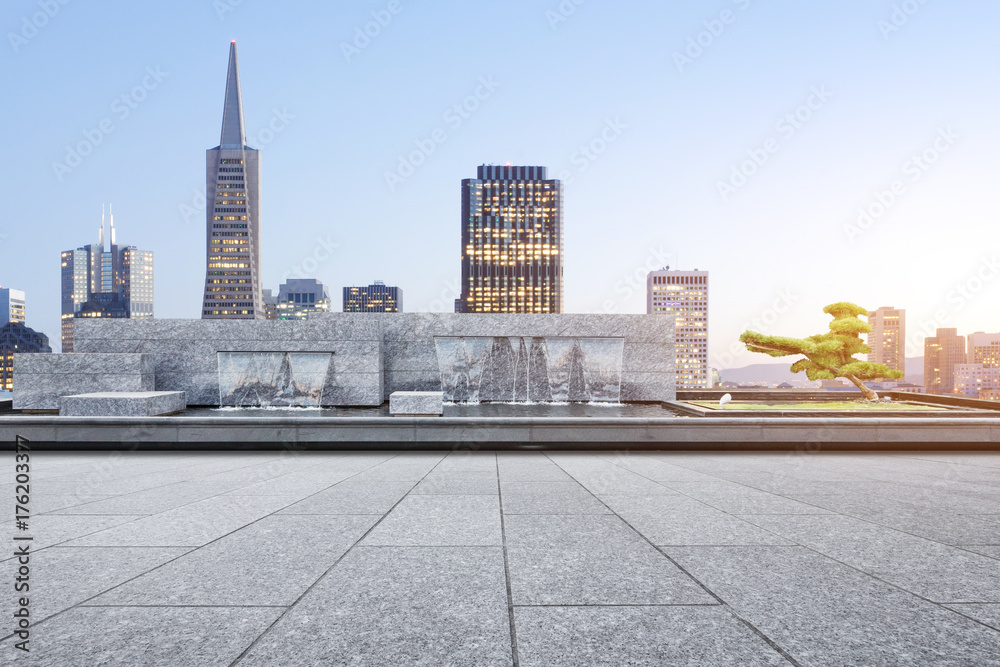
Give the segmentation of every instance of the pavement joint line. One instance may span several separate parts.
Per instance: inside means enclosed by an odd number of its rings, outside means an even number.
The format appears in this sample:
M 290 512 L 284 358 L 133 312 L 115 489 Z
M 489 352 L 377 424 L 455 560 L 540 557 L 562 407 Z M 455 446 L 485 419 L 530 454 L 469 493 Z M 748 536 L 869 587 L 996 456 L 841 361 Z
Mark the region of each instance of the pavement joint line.
M 748 620 L 739 615 L 729 604 L 674 559 L 650 541 L 648 537 L 638 530 L 632 524 L 622 517 L 578 480 L 574 477 L 573 479 L 598 501 L 605 505 L 615 516 L 664 557 L 719 603 L 720 606 L 748 628 L 763 641 L 795 667 L 804 667 L 793 656 Z M 541 453 L 554 462 L 545 451 Z M 564 472 L 573 476 L 570 472 L 563 468 Z
M 157 604 L 144 605 L 138 604 L 79 604 L 80 609 L 87 608 L 165 608 L 169 609 L 188 608 L 234 608 L 243 609 L 266 608 L 285 608 L 285 605 L 217 605 L 195 604 L 179 604 L 175 605 Z
M 403 494 L 398 501 L 383 514 L 381 518 L 377 521 L 328 568 L 311 584 L 266 628 L 230 663 L 229 667 L 236 667 L 265 636 L 283 620 L 308 594 L 314 588 L 345 558 L 385 520 L 393 510 L 409 496 L 413 489 L 446 459 L 448 454 L 446 452 L 429 471 L 419 480 L 414 483 L 410 490 Z M 394 456 L 366 470 L 372 469 L 390 461 L 402 455 L 405 451 L 398 451 Z
M 164 489 L 171 486 L 179 484 L 203 481 L 202 478 L 195 477 L 191 479 L 152 486 L 145 489 L 126 493 L 112 494 L 113 498 L 126 497 L 133 494 L 142 493 L 156 489 Z M 274 460 L 281 460 L 281 455 L 271 456 L 268 460 L 250 463 L 222 471 L 227 473 L 269 463 Z M 162 474 L 166 472 L 181 472 L 181 468 L 171 468 L 164 471 L 153 471 L 139 475 L 138 477 L 143 477 L 150 475 Z M 124 479 L 134 479 L 137 477 L 116 477 L 101 481 L 105 482 L 111 482 Z M 103 501 L 109 498 L 102 498 L 97 500 L 84 502 L 72 507 L 76 507 Z M 58 481 L 58 478 L 50 478 L 43 481 Z M 124 455 L 140 453 L 130 450 Z M 205 476 L 212 476 L 216 474 L 223 474 L 220 472 L 215 472 Z M 184 468 L 192 467 L 198 464 L 192 464 L 189 466 L 182 466 Z M 221 495 L 227 492 L 223 492 L 215 495 Z M 51 512 L 38 514 L 50 514 Z M 181 505 L 177 507 L 182 507 L 185 505 Z
M 717 510 L 735 518 L 742 520 L 751 525 L 776 535 L 781 538 L 789 540 L 795 543 L 794 545 L 779 545 L 775 546 L 763 545 L 754 545 L 750 546 L 744 545 L 733 545 L 736 546 L 741 546 L 744 548 L 800 548 L 809 551 L 813 552 L 821 557 L 840 564 L 875 580 L 879 581 L 891 587 L 913 596 L 928 603 L 933 604 L 953 612 L 956 613 L 960 613 L 943 606 L 943 605 L 948 603 L 939 603 L 929 599 L 913 591 L 909 590 L 901 585 L 891 582 L 873 573 L 865 571 L 858 567 L 851 565 L 836 558 L 819 550 L 797 542 L 785 536 L 779 534 L 771 530 L 762 527 L 740 518 L 740 515 L 737 515 L 718 508 L 714 508 Z M 916 537 L 940 544 L 941 544 L 950 548 L 955 548 L 954 546 L 946 544 L 942 542 L 938 542 L 935 540 L 931 540 L 928 538 L 923 538 L 922 536 L 914 535 L 910 533 L 906 533 L 903 531 L 872 522 L 867 520 L 838 512 L 837 511 L 827 510 L 830 514 L 808 514 L 798 515 L 801 516 L 813 517 L 834 516 L 845 517 L 853 519 L 858 519 L 867 523 L 891 530 L 912 536 L 912 537 Z M 787 498 L 779 494 L 761 490 L 759 489 L 754 489 L 765 493 L 769 493 L 778 497 L 781 497 L 789 500 L 793 500 L 797 502 L 802 502 L 791 498 Z M 981 621 L 975 619 L 971 619 L 982 625 L 986 625 L 988 627 L 992 627 Z M 694 548 L 702 548 L 701 545 L 684 545 L 686 546 L 690 546 Z M 664 553 L 665 556 L 680 567 L 675 561 Z M 744 516 L 755 516 L 753 515 L 741 515 Z M 804 504 L 811 505 L 810 503 L 802 503 Z M 738 484 L 741 486 L 745 486 L 746 485 Z M 622 519 L 624 522 L 625 520 L 623 517 Z M 649 481 L 655 481 L 654 479 Z M 663 553 L 662 550 L 658 549 Z M 627 468 L 624 469 L 628 470 Z
M 505 582 L 508 611 L 512 659 L 512 667 L 519 667 L 519 651 L 516 632 L 515 606 L 513 603 L 508 551 L 505 527 L 505 516 L 503 502 L 502 484 L 500 479 L 499 452 L 494 452 L 501 526 L 501 540 L 504 565 Z
M 113 494 L 111 498 L 102 498 L 73 505 L 48 512 L 40 513 L 39 516 L 46 515 L 51 515 L 61 510 L 67 509 L 70 507 L 79 507 L 99 502 L 121 498 L 126 498 L 131 495 L 143 493 L 157 489 L 166 489 L 171 486 L 188 483 L 212 483 L 210 482 L 205 482 L 203 478 L 196 477 L 192 478 L 151 487 L 144 489 L 127 493 Z M 260 465 L 267 464 L 275 460 L 280 460 L 282 456 L 279 455 L 270 457 L 267 461 L 260 461 L 244 465 L 237 466 L 224 471 L 212 473 L 206 476 L 212 476 L 218 474 L 228 473 Z M 151 516 L 196 503 L 205 500 L 223 495 L 231 491 L 223 491 L 216 494 L 207 496 L 160 512 L 156 512 L 143 516 Z M 163 472 L 180 472 L 180 469 L 171 469 Z M 150 474 L 162 474 L 158 472 L 152 472 L 148 473 L 143 473 L 140 477 Z M 237 490 L 253 484 L 247 484 L 232 490 Z M 128 454 L 141 454 L 141 452 L 130 451 Z M 127 477 L 116 478 L 119 479 L 135 479 Z M 260 481 L 268 481 L 277 477 L 266 479 Z M 103 481 L 114 481 L 114 478 Z M 184 468 L 191 467 L 197 464 L 193 464 Z M 312 466 L 308 466 L 302 469 L 305 469 Z
M 80 606 L 86 606 L 86 603 L 115 589 L 153 572 L 179 559 L 189 555 L 202 548 L 206 547 L 266 518 L 272 516 L 284 508 L 281 508 L 269 514 L 241 526 L 211 541 L 193 548 L 186 546 L 162 545 L 134 545 L 118 546 L 104 545 L 97 547 L 87 547 L 81 546 L 77 548 L 149 548 L 153 549 L 162 548 L 167 548 L 190 549 L 190 550 L 145 572 L 143 572 L 129 579 L 96 594 L 82 601 L 33 623 L 32 627 L 36 626 Z M 400 452 L 385 461 L 378 463 L 354 474 L 360 474 L 366 470 L 376 467 L 399 456 L 402 452 Z M 14 636 L 14 632 L 8 635 L 0 637 L 0 642 L 4 641 Z M 95 532 L 102 532 L 110 529 L 103 529 Z
M 598 608 L 605 607 L 624 608 L 639 607 L 643 608 L 650 607 L 724 607 L 725 603 L 720 602 L 716 603 L 678 603 L 672 604 L 668 603 L 652 604 L 610 604 L 606 603 L 584 604 L 518 604 L 512 605 L 516 608 L 558 608 L 562 607 L 581 608 Z
M 726 515 L 734 518 L 745 523 L 765 532 L 770 533 L 783 540 L 789 539 L 775 532 L 759 526 L 752 524 L 744 519 L 739 515 L 732 513 L 712 505 L 706 501 L 700 499 L 678 490 L 674 489 L 659 481 L 651 478 L 643 474 L 620 465 L 616 463 L 614 464 L 628 472 L 630 472 L 659 485 L 670 490 L 687 498 L 695 501 L 715 511 L 717 511 Z M 595 494 L 591 494 L 596 498 L 610 510 L 612 509 L 607 505 L 600 497 Z M 735 546 L 747 546 L 745 545 L 732 545 Z M 643 535 L 644 539 L 649 539 Z M 623 521 L 626 519 L 620 517 Z M 614 514 L 617 516 L 620 516 L 616 513 Z M 751 515 L 743 515 L 746 516 L 753 516 Z M 686 546 L 693 546 L 691 545 L 683 545 Z M 807 516 L 813 516 L 812 514 Z M 788 500 L 793 500 L 792 498 Z M 830 510 L 825 510 L 828 512 Z M 650 541 L 651 545 L 653 543 Z M 604 457 L 599 457 L 602 458 Z M 751 488 L 753 487 L 748 487 Z M 589 488 L 588 491 L 589 493 Z M 766 493 L 768 492 L 763 492 Z M 824 508 L 819 508 L 822 509 Z M 631 528 L 631 524 L 630 525 Z

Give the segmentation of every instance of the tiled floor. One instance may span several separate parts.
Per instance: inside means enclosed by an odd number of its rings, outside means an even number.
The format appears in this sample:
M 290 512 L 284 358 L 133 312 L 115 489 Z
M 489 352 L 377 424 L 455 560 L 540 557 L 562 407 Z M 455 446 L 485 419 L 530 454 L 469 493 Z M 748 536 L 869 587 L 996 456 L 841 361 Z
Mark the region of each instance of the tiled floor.
M 1000 454 L 880 454 L 512 453 L 285 453 L 33 453 L 29 531 L 19 531 L 8 521 L 0 562 L 3 582 L 15 577 L 14 535 L 34 537 L 30 565 L 31 653 L 16 650 L 10 622 L 17 597 L 5 583 L 0 663 L 46 666 L 343 665 L 569 666 L 752 665 L 1000 665 Z M 0 484 L 12 510 L 14 483 Z M 13 454 L 1 479 L 13 481 Z

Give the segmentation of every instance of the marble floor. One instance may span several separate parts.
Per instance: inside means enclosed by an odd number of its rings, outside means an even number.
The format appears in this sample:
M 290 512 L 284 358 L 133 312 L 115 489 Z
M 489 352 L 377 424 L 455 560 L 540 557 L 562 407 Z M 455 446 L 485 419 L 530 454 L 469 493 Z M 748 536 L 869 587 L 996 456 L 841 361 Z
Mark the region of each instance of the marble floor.
M 519 667 L 689 665 L 1000 665 L 1000 454 L 730 454 L 605 452 L 289 453 L 36 453 L 31 456 L 28 530 L 7 519 L 0 565 L 4 594 L 0 598 L 0 663 L 52 667 L 194 665 L 511 666 Z M 21 595 L 29 597 L 30 654 L 15 648 L 12 618 Z M 12 591 L 19 565 L 14 546 L 28 543 L 30 594 Z M 7 452 L 0 487 L 13 516 L 15 489 L 14 454 Z

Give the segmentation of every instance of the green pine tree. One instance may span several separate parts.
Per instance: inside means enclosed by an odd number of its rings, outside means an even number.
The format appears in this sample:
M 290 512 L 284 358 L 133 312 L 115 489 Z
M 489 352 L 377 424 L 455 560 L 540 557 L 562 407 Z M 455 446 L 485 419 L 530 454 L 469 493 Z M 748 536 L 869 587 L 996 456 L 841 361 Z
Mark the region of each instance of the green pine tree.
M 868 315 L 868 310 L 852 303 L 840 302 L 826 306 L 823 311 L 834 318 L 830 325 L 830 333 L 816 335 L 803 339 L 764 335 L 753 331 L 745 331 L 739 340 L 746 344 L 748 350 L 778 357 L 801 354 L 807 357 L 795 362 L 791 367 L 792 373 L 804 371 L 810 380 L 845 378 L 857 386 L 868 401 L 879 401 L 877 393 L 864 385 L 864 381 L 880 379 L 897 379 L 903 377 L 903 371 L 891 369 L 884 365 L 856 359 L 853 355 L 860 353 L 871 353 L 871 348 L 861 340 L 860 334 L 871 332 L 871 326 L 858 317 Z

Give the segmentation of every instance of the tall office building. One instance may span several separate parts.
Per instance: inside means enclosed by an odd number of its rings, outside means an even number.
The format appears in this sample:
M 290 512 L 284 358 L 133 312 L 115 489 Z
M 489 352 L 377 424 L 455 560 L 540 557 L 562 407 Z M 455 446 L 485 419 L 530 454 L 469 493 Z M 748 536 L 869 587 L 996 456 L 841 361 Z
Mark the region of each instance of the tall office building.
M 331 312 L 331 301 L 328 288 L 318 280 L 312 279 L 290 279 L 279 286 L 279 293 L 275 302 L 275 319 L 284 320 L 304 320 L 314 313 Z
M 260 206 L 261 175 L 260 152 L 246 145 L 246 140 L 236 45 L 234 40 L 230 49 L 220 146 L 207 150 L 206 169 L 207 214 L 207 267 L 202 319 L 266 319 L 266 312 L 261 281 Z
M 977 332 L 967 336 L 967 364 L 981 364 L 985 368 L 1000 368 L 1000 333 L 989 333 Z
M 872 350 L 867 356 L 867 361 L 884 365 L 891 369 L 905 371 L 905 310 L 891 307 L 880 307 L 877 311 L 869 312 L 868 322 L 872 327 L 872 331 L 867 336 L 867 343 Z
M 62 321 L 62 352 L 73 352 L 73 323 L 76 318 L 118 318 L 144 319 L 154 317 L 154 252 L 139 249 L 133 246 L 121 246 L 117 244 L 113 213 L 110 217 L 110 245 L 105 245 L 105 218 L 102 212 L 98 243 L 61 252 Z
M 13 391 L 13 355 L 25 353 L 52 353 L 48 337 L 27 327 L 21 322 L 11 322 L 0 326 L 0 391 Z
M 0 287 L 0 327 L 12 322 L 19 323 L 24 323 L 26 319 L 26 307 L 25 292 L 9 288 Z
M 540 166 L 501 166 L 483 165 L 478 168 L 477 178 L 462 180 L 462 292 L 456 303 L 456 313 L 561 313 L 563 309 L 563 192 L 561 180 L 547 180 L 547 169 Z
M 647 277 L 647 314 L 671 314 L 675 316 L 676 374 L 677 389 L 703 389 L 712 387 L 708 366 L 708 319 L 709 297 L 709 271 L 687 271 L 671 270 L 667 267 L 661 270 L 650 272 Z
M 375 281 L 372 285 L 364 286 L 343 287 L 343 302 L 342 306 L 343 312 L 403 312 L 403 290 L 395 286 L 387 286 L 381 281 Z
M 924 385 L 928 394 L 950 394 L 955 392 L 955 371 L 957 365 L 965 363 L 967 359 L 965 337 L 957 335 L 957 328 L 938 328 L 935 336 L 926 338 L 924 344 Z

